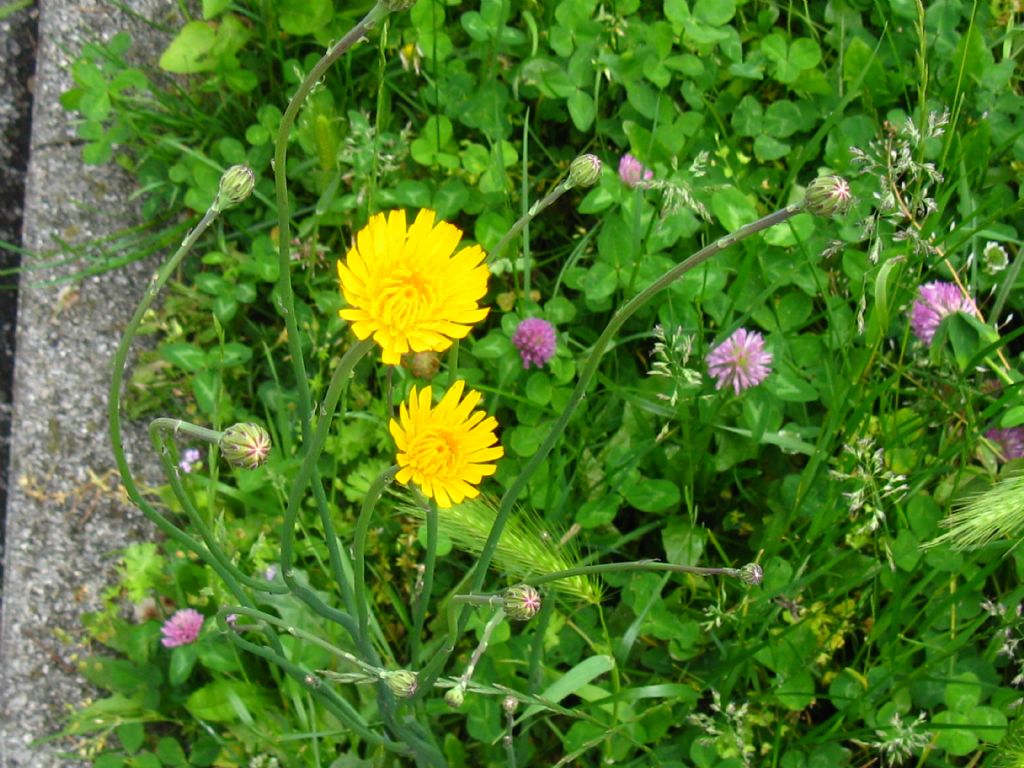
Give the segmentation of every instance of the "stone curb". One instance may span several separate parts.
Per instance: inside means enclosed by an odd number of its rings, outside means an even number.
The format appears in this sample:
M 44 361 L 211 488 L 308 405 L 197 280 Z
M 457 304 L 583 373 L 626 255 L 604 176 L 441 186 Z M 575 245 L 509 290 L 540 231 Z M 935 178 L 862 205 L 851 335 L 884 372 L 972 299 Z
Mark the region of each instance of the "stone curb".
M 155 266 L 141 262 L 67 287 L 43 283 L 61 274 L 25 271 L 20 282 L 4 591 L 0 635 L 0 708 L 0 768 L 41 768 L 86 764 L 61 755 L 78 751 L 75 741 L 38 743 L 62 727 L 70 710 L 96 694 L 78 673 L 77 662 L 83 656 L 81 614 L 99 606 L 99 597 L 112 580 L 119 547 L 153 536 L 140 514 L 122 500 L 105 429 L 109 368 L 120 333 Z M 126 30 L 132 33 L 134 57 L 153 61 L 162 44 L 150 27 L 100 0 L 39 0 L 39 41 L 23 231 L 24 248 L 35 255 L 54 251 L 58 238 L 81 245 L 137 222 L 137 212 L 129 199 L 133 189 L 130 179 L 113 166 L 83 166 L 73 123 L 57 99 L 72 84 L 68 68 L 84 42 Z M 163 18 L 171 4 L 165 0 L 132 0 L 131 8 L 143 18 Z M 144 431 L 133 425 L 127 436 L 137 464 L 146 457 Z

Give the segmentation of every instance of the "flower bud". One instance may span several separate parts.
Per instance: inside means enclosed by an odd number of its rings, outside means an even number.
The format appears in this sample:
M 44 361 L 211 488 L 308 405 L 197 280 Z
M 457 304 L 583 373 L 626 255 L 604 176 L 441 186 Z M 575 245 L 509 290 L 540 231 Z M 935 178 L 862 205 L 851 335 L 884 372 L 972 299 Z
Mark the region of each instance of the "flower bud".
M 431 351 L 424 351 L 407 354 L 403 359 L 406 368 L 416 377 L 430 381 L 439 372 L 441 364 L 440 357 L 437 352 Z
M 237 423 L 226 429 L 218 443 L 223 456 L 232 466 L 245 469 L 254 469 L 262 465 L 268 457 L 271 447 L 271 441 L 269 433 L 261 426 L 251 423 Z
M 541 607 L 541 595 L 535 587 L 525 584 L 518 584 L 507 589 L 503 596 L 503 609 L 506 616 L 510 619 L 516 621 L 527 621 L 533 618 L 539 611 Z
M 517 709 L 519 702 L 517 698 L 512 695 L 507 695 L 502 701 L 502 708 L 507 715 L 513 715 Z
M 378 0 L 380 6 L 381 6 L 390 12 L 399 12 L 407 10 L 413 6 L 417 0 Z
M 464 702 L 465 696 L 465 691 L 461 685 L 457 685 L 457 686 L 448 690 L 444 697 L 444 700 L 446 704 L 454 709 L 460 708 Z
M 253 190 L 255 183 L 255 177 L 253 171 L 246 165 L 236 165 L 227 169 L 221 176 L 218 193 L 213 204 L 213 208 L 218 211 L 223 211 L 240 203 L 249 197 Z
M 417 689 L 418 683 L 418 679 L 416 673 L 404 669 L 399 670 L 381 672 L 381 677 L 391 692 L 398 698 L 408 698 L 414 695 Z
M 837 176 L 823 176 L 815 179 L 807 187 L 804 200 L 804 205 L 807 211 L 820 216 L 831 216 L 848 212 L 853 202 L 851 190 L 849 184 L 844 178 Z
M 593 186 L 599 181 L 601 172 L 601 160 L 593 154 L 585 154 L 577 157 L 570 164 L 568 175 L 568 182 L 573 187 L 587 188 Z
M 749 586 L 758 586 L 762 583 L 763 577 L 763 569 L 758 563 L 748 563 L 739 569 L 739 577 L 742 582 Z

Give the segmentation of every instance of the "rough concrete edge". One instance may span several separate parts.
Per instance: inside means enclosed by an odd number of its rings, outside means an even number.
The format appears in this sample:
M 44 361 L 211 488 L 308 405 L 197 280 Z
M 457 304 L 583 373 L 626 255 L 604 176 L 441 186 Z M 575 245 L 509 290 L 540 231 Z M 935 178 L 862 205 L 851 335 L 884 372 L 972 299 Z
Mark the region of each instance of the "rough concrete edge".
M 35 63 L 37 9 L 31 6 L 17 11 L 0 20 L 0 240 L 17 248 L 20 244 L 25 177 L 27 168 L 29 129 L 32 101 L 31 92 Z M 10 441 L 10 425 L 12 402 L 14 339 L 17 305 L 17 277 L 4 275 L 0 277 L 0 527 L 5 519 Z M 0 268 L 5 271 L 16 268 L 21 261 L 17 253 L 0 244 Z M 4 531 L 0 529 L 0 558 L 3 554 Z M 2 585 L 0 585 L 0 603 L 2 603 Z
M 120 499 L 104 422 L 108 373 L 119 335 L 153 268 L 152 263 L 137 263 L 118 271 L 89 279 L 71 289 L 37 284 L 32 273 L 23 275 L 20 287 L 5 581 L 5 595 L 0 633 L 0 689 L 5 693 L 0 721 L 0 767 L 5 768 L 46 768 L 82 764 L 59 753 L 76 747 L 75 743 L 38 742 L 61 728 L 70 709 L 94 694 L 75 668 L 82 651 L 81 613 L 94 608 L 112 576 L 117 548 L 152 535 L 139 513 Z M 57 248 L 55 234 L 75 243 L 86 243 L 137 222 L 137 212 L 129 201 L 132 184 L 116 167 L 84 167 L 72 124 L 57 99 L 71 84 L 69 65 L 84 42 L 128 29 L 135 39 L 135 56 L 152 60 L 162 43 L 146 25 L 99 0 L 39 0 L 39 44 L 34 95 L 31 154 L 26 189 L 23 235 L 25 249 L 40 254 Z M 133 0 L 133 10 L 145 18 L 156 18 L 170 7 L 168 0 Z M 131 427 L 127 438 L 141 462 L 146 442 L 142 429 Z

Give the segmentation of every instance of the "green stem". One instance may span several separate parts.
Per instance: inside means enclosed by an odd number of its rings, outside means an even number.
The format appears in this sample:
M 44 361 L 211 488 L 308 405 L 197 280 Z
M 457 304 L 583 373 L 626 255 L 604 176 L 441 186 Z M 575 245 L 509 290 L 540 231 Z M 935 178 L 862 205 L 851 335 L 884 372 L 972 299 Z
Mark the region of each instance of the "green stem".
M 144 499 L 134 479 L 126 454 L 123 442 L 123 428 L 121 418 L 121 403 L 125 374 L 125 367 L 132 343 L 144 316 L 161 290 L 184 257 L 218 216 L 218 211 L 211 207 L 196 226 L 185 238 L 178 249 L 160 268 L 152 279 L 122 335 L 113 359 L 111 381 L 108 398 L 108 429 L 115 462 L 129 499 L 167 536 L 185 548 L 197 554 L 223 577 L 225 573 L 216 558 L 201 544 L 167 519 Z M 225 574 L 229 577 L 224 583 L 230 583 L 230 574 Z
M 109 432 L 117 466 L 130 499 L 141 507 L 144 503 L 129 467 L 124 449 L 120 411 L 125 366 L 132 342 L 144 315 L 148 311 L 159 292 L 187 253 L 218 216 L 218 212 L 211 207 L 198 224 L 186 237 L 177 251 L 161 267 L 151 281 L 133 315 L 126 327 L 114 356 L 112 376 L 108 400 L 108 414 Z M 156 518 L 164 522 L 163 517 L 157 513 Z M 159 524 L 147 511 L 147 516 Z
M 308 443 L 312 429 L 311 401 L 302 348 L 302 338 L 298 326 L 291 278 L 290 247 L 290 211 L 287 189 L 287 153 L 289 136 L 300 109 L 306 98 L 333 63 L 368 33 L 370 29 L 388 15 L 388 10 L 379 3 L 324 55 L 302 81 L 289 103 L 279 125 L 275 148 L 274 163 L 279 245 L 279 273 L 278 290 L 281 313 L 284 317 L 289 353 L 294 373 L 303 441 Z M 287 563 L 282 559 L 282 571 L 286 582 L 291 588 L 295 583 L 291 575 L 291 541 L 295 516 L 291 515 L 283 532 L 282 557 L 287 542 L 289 559 Z M 314 492 L 321 520 L 330 515 L 325 494 L 318 478 L 313 473 L 309 476 L 316 480 Z M 347 580 L 343 578 L 339 583 L 346 606 L 351 614 L 354 602 Z M 324 607 L 311 591 L 298 584 L 298 595 L 313 607 L 312 600 Z M 343 554 L 339 551 L 331 551 L 331 558 L 336 574 L 343 571 Z M 344 620 L 344 614 L 334 614 L 336 620 Z M 300 491 L 305 491 L 308 476 Z
M 303 461 L 290 489 L 283 525 L 281 548 L 282 577 L 290 589 L 312 609 L 322 616 L 340 624 L 355 636 L 356 625 L 351 616 L 328 606 L 310 589 L 296 580 L 294 574 L 294 530 L 302 500 L 312 478 L 333 420 L 334 411 L 356 365 L 372 346 L 372 341 L 366 340 L 351 347 L 340 360 L 331 379 L 314 436 L 306 443 Z
M 375 7 L 326 53 L 306 76 L 294 94 L 280 121 L 275 148 L 274 163 L 279 245 L 279 274 L 278 291 L 287 332 L 287 342 L 295 376 L 304 439 L 308 438 L 311 425 L 310 393 L 306 375 L 300 334 L 297 322 L 291 278 L 290 247 L 290 209 L 287 190 L 287 153 L 289 136 L 303 102 L 333 63 L 345 53 L 373 27 L 389 13 L 379 2 Z
M 357 657 L 325 640 L 318 634 L 305 631 L 277 617 L 254 608 L 238 606 L 222 609 L 221 613 L 228 614 L 233 613 L 247 616 L 283 629 L 286 633 L 306 641 L 320 648 L 354 666 L 374 679 L 380 679 L 383 669 L 366 663 Z
M 718 239 L 669 270 L 638 293 L 615 313 L 593 346 L 582 370 L 569 403 L 540 446 L 503 496 L 493 526 L 474 567 L 469 592 L 480 592 L 502 532 L 515 502 L 532 476 L 544 461 L 564 431 L 584 396 L 613 337 L 628 320 L 652 298 L 688 272 L 729 247 L 750 236 L 787 220 L 803 210 L 803 204 L 795 204 L 782 209 L 742 227 L 735 232 Z M 423 671 L 424 683 L 429 685 L 441 672 L 458 639 L 451 636 Z M 468 614 L 464 607 L 456 628 L 458 634 L 462 633 Z
M 430 500 L 425 511 L 427 544 L 422 581 L 422 587 L 416 601 L 414 612 L 414 625 L 411 643 L 411 663 L 413 667 L 418 666 L 420 650 L 422 643 L 422 633 L 428 606 L 432 594 L 439 527 L 438 520 L 438 510 L 435 502 Z
M 557 185 L 548 195 L 534 205 L 524 214 L 520 217 L 491 250 L 487 257 L 487 263 L 493 263 L 508 244 L 515 237 L 540 213 L 552 204 L 566 192 L 574 187 L 567 179 Z
M 721 575 L 733 578 L 742 578 L 740 569 L 721 567 L 701 567 L 667 563 L 651 560 L 637 561 L 595 564 L 537 576 L 525 579 L 525 583 L 535 586 L 539 586 L 558 580 L 580 576 L 602 573 L 626 571 L 664 571 L 705 576 L 712 576 Z
M 354 532 L 353 545 L 354 573 L 355 585 L 354 589 L 357 609 L 357 631 L 359 637 L 365 637 L 368 624 L 368 607 L 369 597 L 366 593 L 365 552 L 367 535 L 373 511 L 386 486 L 393 482 L 398 469 L 396 464 L 382 471 L 370 486 L 364 498 Z
M 529 306 L 531 291 L 532 272 L 529 229 L 530 213 L 526 206 L 529 198 L 528 174 L 529 134 L 530 114 L 528 110 L 524 121 L 522 135 L 522 161 L 521 206 L 523 210 L 520 218 L 525 218 L 526 222 L 523 227 L 523 300 L 521 306 L 525 307 Z M 559 184 L 556 189 L 564 185 Z
M 160 417 L 151 421 L 150 430 L 151 436 L 155 429 L 174 437 L 183 434 L 214 445 L 218 444 L 224 433 L 223 431 L 211 430 L 179 419 Z
M 642 240 L 641 236 L 642 214 L 642 197 L 643 191 L 639 186 L 633 189 L 633 239 L 632 243 L 633 255 L 633 265 L 628 286 L 629 293 L 633 292 L 639 272 L 639 268 L 642 260 L 641 254 Z
M 490 639 L 494 631 L 502 622 L 504 618 L 504 608 L 499 608 L 492 616 L 484 627 L 480 637 L 480 641 L 473 653 L 464 672 L 458 680 L 458 686 L 465 691 L 472 679 L 476 668 L 489 646 Z
M 543 669 L 542 665 L 544 653 L 544 641 L 547 634 L 547 629 L 555 604 L 553 600 L 543 600 L 541 610 L 536 619 L 536 624 L 533 635 L 530 657 L 527 692 L 534 695 L 540 691 L 543 678 Z
M 503 600 L 503 595 L 467 594 L 457 594 L 449 597 L 449 604 L 458 605 L 500 605 Z
M 173 463 L 168 442 L 174 433 L 161 434 L 174 419 L 160 418 L 151 422 L 149 431 L 152 444 L 159 457 L 172 490 L 192 524 L 198 531 L 210 554 L 220 565 L 222 570 L 218 572 L 232 593 L 239 597 L 243 594 L 239 584 L 255 590 L 268 593 L 283 594 L 288 592 L 286 586 L 261 579 L 253 578 L 241 572 L 230 560 L 192 501 L 181 481 L 177 466 Z M 200 427 L 194 429 L 211 432 Z
M 514 736 L 515 715 L 513 711 L 506 711 L 506 734 L 503 738 L 503 743 L 506 754 L 507 764 L 508 768 L 517 768 L 517 763 Z
M 218 615 L 218 624 L 230 641 L 241 648 L 278 666 L 315 696 L 351 730 L 368 744 L 379 746 L 393 752 L 407 756 L 411 754 L 410 749 L 383 737 L 372 730 L 350 703 L 340 696 L 331 688 L 325 685 L 309 670 L 292 663 L 283 654 L 266 647 L 249 642 L 243 638 L 226 624 L 226 615 L 235 609 L 224 609 Z M 276 634 L 266 633 L 275 638 Z
M 991 355 L 986 355 L 983 359 L 989 368 L 1002 382 L 1009 387 L 1017 386 L 1018 382 L 1014 381 L 1007 369 L 993 361 Z

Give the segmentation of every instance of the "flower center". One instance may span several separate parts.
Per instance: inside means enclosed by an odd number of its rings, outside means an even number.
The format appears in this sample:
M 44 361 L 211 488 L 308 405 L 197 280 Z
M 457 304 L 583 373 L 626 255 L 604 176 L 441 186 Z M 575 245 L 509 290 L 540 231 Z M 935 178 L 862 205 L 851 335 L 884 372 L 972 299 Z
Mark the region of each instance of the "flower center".
M 395 331 L 404 332 L 413 327 L 426 316 L 436 302 L 436 292 L 432 280 L 427 276 L 409 269 L 398 269 L 382 281 L 379 295 L 375 298 L 376 314 L 384 325 Z
M 423 474 L 430 477 L 441 477 L 450 476 L 459 463 L 461 453 L 458 439 L 456 435 L 446 430 L 432 429 L 417 438 L 410 447 L 409 452 L 412 463 Z

